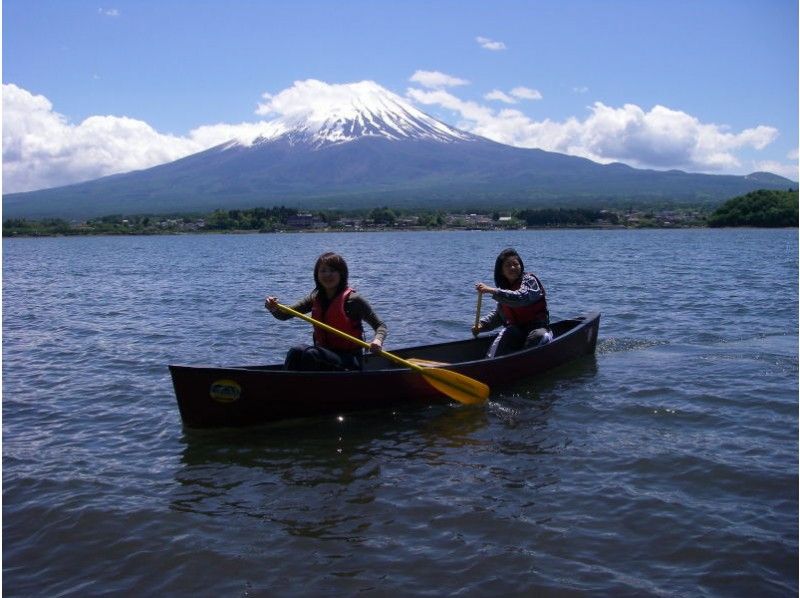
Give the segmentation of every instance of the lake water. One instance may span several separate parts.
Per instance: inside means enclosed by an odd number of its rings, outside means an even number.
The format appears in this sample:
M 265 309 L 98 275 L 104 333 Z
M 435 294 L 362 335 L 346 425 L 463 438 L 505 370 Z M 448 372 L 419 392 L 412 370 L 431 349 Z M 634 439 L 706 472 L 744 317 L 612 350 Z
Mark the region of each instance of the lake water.
M 190 596 L 448 595 L 789 596 L 798 593 L 798 230 L 553 231 L 250 235 L 17 239 L 3 240 L 3 588 L 8 596 L 55 596 L 111 594 Z M 262 307 L 266 293 L 292 303 L 311 289 L 313 260 L 324 250 L 337 250 L 349 260 L 352 284 L 367 297 L 390 328 L 387 348 L 465 338 L 475 315 L 475 281 L 490 282 L 495 254 L 511 244 L 546 285 L 553 319 L 602 311 L 597 355 L 493 395 L 483 410 L 450 405 L 299 420 L 237 430 L 183 430 L 166 365 L 170 363 L 234 365 L 281 362 L 287 346 L 310 339 L 310 327 L 301 321 L 277 322 Z

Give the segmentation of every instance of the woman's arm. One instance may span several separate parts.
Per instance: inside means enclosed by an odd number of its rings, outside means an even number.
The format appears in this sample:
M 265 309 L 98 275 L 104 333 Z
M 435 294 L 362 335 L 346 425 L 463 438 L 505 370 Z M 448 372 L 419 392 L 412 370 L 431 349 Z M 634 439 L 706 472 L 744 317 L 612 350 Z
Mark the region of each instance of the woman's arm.
M 480 321 L 476 332 L 483 332 L 495 329 L 503 324 L 503 321 L 499 313 L 499 309 L 495 308 L 492 312 L 480 319 Z
M 534 304 L 544 298 L 544 292 L 536 277 L 529 273 L 524 273 L 521 283 L 520 288 L 516 290 L 502 289 L 493 289 L 492 298 L 501 303 L 514 307 L 519 307 Z
M 293 317 L 292 315 L 282 311 L 277 306 L 278 301 L 277 297 L 268 296 L 265 300 L 265 307 L 276 319 L 284 321 Z M 292 309 L 301 313 L 309 313 L 312 309 L 314 297 L 314 291 L 300 301 L 290 306 Z
M 386 325 L 376 314 L 366 299 L 356 293 L 352 293 L 348 299 L 345 308 L 347 315 L 353 319 L 359 319 L 365 321 L 372 327 L 375 332 L 374 339 L 370 342 L 373 351 L 379 352 L 388 333 Z

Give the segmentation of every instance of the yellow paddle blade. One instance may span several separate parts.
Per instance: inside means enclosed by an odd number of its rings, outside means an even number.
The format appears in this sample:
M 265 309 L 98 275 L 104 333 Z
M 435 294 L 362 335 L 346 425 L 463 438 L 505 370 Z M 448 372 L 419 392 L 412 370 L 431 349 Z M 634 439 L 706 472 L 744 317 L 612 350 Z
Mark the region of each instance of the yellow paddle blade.
M 422 367 L 436 367 L 449 365 L 449 363 L 445 362 L 428 360 L 419 358 L 412 358 L 407 359 L 408 362 Z
M 456 372 L 437 368 L 421 368 L 420 372 L 429 384 L 447 396 L 464 404 L 481 404 L 487 401 L 490 391 L 489 387 L 483 383 Z

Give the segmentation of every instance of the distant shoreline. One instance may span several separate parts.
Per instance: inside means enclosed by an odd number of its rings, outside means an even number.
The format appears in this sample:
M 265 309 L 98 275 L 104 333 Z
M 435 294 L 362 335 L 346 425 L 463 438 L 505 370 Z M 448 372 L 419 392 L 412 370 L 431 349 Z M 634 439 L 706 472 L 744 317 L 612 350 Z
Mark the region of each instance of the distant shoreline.
M 229 210 L 218 210 L 203 214 L 168 214 L 110 215 L 79 221 L 68 221 L 62 218 L 44 218 L 37 220 L 10 218 L 3 221 L 3 237 L 78 236 L 112 235 L 143 236 L 170 234 L 236 234 L 259 233 L 377 232 L 555 230 L 622 230 L 716 228 L 725 227 L 792 228 L 798 226 L 798 191 L 759 190 L 730 200 L 712 212 L 700 206 L 613 209 L 607 208 L 552 208 L 463 212 L 425 211 L 404 211 L 381 207 L 355 212 L 329 211 L 307 212 L 282 206 Z
M 795 226 L 770 227 L 740 226 L 715 227 L 705 226 L 649 226 L 641 227 L 619 226 L 539 226 L 508 229 L 489 229 L 443 228 L 434 229 L 418 228 L 393 228 L 349 229 L 316 229 L 306 230 L 298 229 L 267 231 L 241 230 L 201 231 L 127 232 L 111 232 L 105 231 L 73 233 L 62 233 L 4 234 L 3 239 L 22 238 L 92 237 L 141 237 L 207 235 L 252 235 L 309 234 L 340 233 L 353 234 L 376 233 L 407 233 L 422 232 L 439 233 L 472 232 L 494 233 L 503 232 L 548 231 L 578 231 L 595 230 L 616 231 L 671 230 L 707 230 L 730 229 L 760 229 L 769 230 L 799 228 Z

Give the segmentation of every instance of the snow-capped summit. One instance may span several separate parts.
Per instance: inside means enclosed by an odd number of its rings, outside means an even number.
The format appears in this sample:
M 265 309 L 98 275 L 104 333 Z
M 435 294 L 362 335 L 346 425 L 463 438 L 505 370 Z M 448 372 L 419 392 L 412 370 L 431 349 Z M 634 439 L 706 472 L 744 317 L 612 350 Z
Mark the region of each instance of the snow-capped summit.
M 302 81 L 275 96 L 265 94 L 266 102 L 259 107 L 258 114 L 277 117 L 263 123 L 256 139 L 238 140 L 246 145 L 273 141 L 282 138 L 293 144 L 304 143 L 316 148 L 349 142 L 364 137 L 382 137 L 390 140 L 419 139 L 449 143 L 476 139 L 473 135 L 451 127 L 422 112 L 397 95 L 371 81 L 334 85 L 315 80 Z

